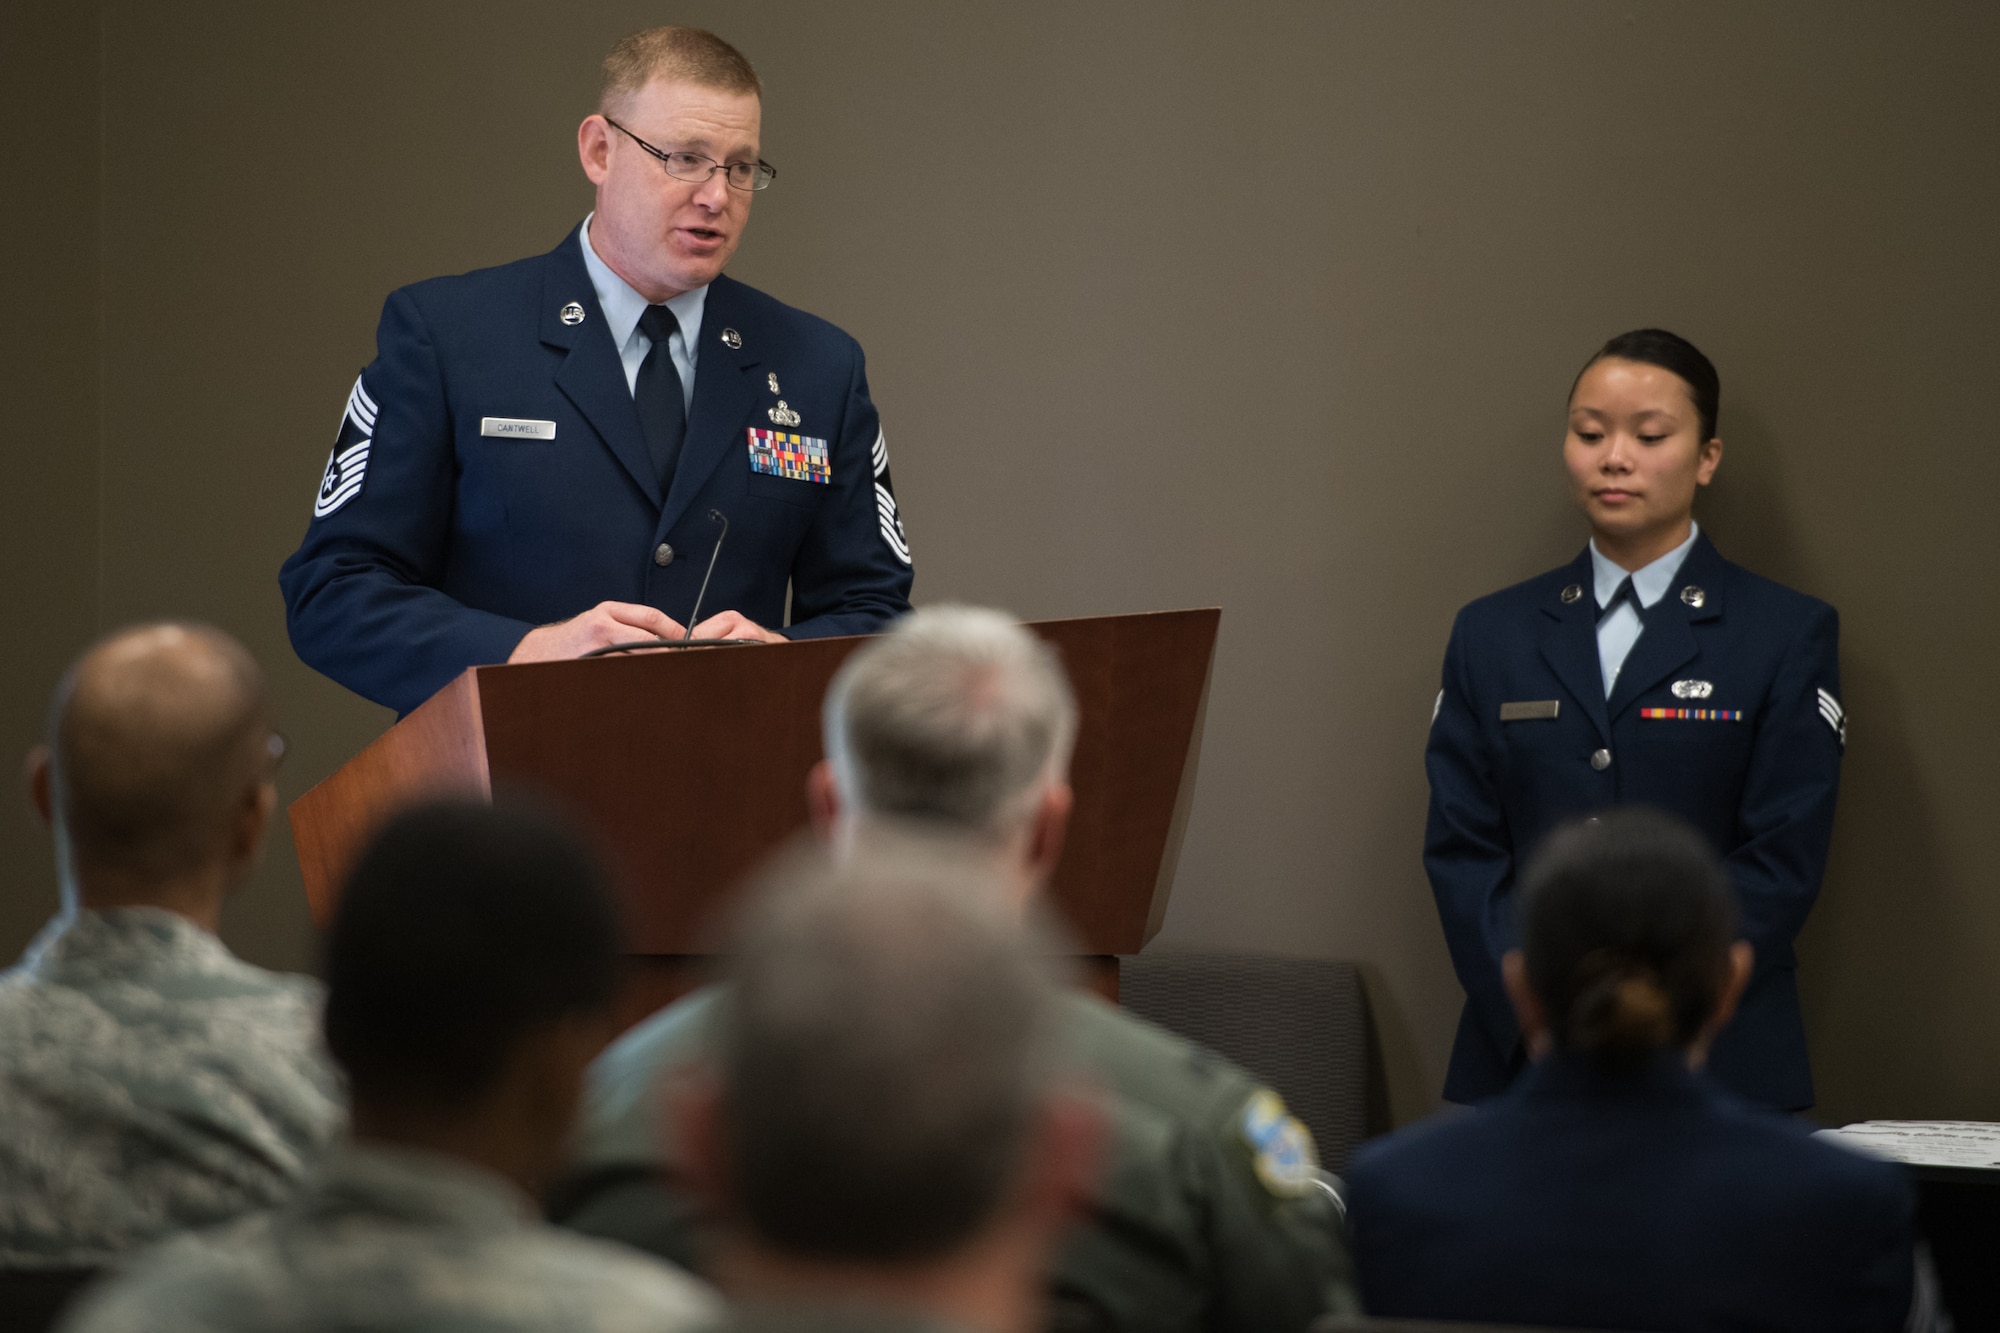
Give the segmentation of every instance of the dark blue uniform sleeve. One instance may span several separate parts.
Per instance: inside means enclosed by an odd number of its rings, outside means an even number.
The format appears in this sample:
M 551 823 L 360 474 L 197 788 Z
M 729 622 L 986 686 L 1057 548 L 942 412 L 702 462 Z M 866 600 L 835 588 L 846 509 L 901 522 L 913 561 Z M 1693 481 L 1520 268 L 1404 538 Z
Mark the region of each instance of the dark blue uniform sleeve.
M 531 627 L 528 623 L 467 607 L 440 591 L 454 519 L 455 447 L 436 353 L 418 306 L 405 291 L 389 296 L 378 330 L 377 358 L 363 371 L 341 433 L 305 539 L 280 572 L 291 640 L 302 661 L 377 703 L 408 713 L 471 663 L 502 663 Z
M 1499 790 L 1498 762 L 1480 710 L 1484 707 L 1472 688 L 1466 620 L 1462 612 L 1454 625 L 1445 660 L 1441 692 L 1424 759 L 1431 793 L 1423 857 L 1454 967 L 1474 1015 L 1499 1053 L 1510 1052 L 1519 1040 L 1519 1027 L 1501 979 L 1499 958 L 1516 944 L 1514 919 L 1515 853 Z
M 1758 967 L 1793 965 L 1793 944 L 1817 895 L 1825 868 L 1831 835 L 1844 739 L 1844 717 L 1839 700 L 1837 613 L 1830 606 L 1818 605 L 1786 652 L 1770 690 L 1752 748 L 1742 794 L 1736 844 L 1726 863 L 1739 897 L 1743 936 L 1755 947 Z
M 834 461 L 833 495 L 822 505 L 799 550 L 791 572 L 791 623 L 784 631 L 789 638 L 807 638 L 876 633 L 891 619 L 908 610 L 914 570 L 890 481 L 886 440 L 867 386 L 864 357 L 857 345 L 841 431 L 841 451 Z

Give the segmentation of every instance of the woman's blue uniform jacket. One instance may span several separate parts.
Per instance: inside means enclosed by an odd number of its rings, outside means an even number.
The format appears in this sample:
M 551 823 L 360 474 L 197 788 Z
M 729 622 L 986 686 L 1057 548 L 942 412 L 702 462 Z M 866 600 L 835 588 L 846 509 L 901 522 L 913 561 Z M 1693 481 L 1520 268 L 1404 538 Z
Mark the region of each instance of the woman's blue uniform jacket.
M 1346 1175 L 1349 1220 L 1363 1305 L 1374 1315 L 1606 1329 L 1748 1329 L 1821 1333 L 1899 1333 L 1911 1306 L 1915 1277 L 1912 1188 L 1899 1167 L 1814 1140 L 1798 1120 L 1748 1106 L 1688 1071 L 1677 1052 L 1662 1052 L 1642 1071 L 1609 1077 L 1560 1054 L 1532 1066 L 1506 1095 L 1467 1112 L 1443 1115 L 1361 1148 Z
M 662 496 L 635 405 L 582 258 L 579 228 L 548 255 L 399 289 L 385 302 L 376 357 L 356 382 L 304 541 L 280 573 L 292 642 L 304 661 L 364 696 L 406 713 L 470 665 L 504 661 L 529 628 L 574 616 L 605 599 L 648 604 L 686 624 L 719 531 L 710 509 L 728 516 L 728 536 L 703 603 L 703 616 L 731 608 L 770 628 L 783 627 L 790 587 L 790 637 L 869 633 L 906 609 L 913 576 L 859 344 L 836 327 L 723 276 L 706 294 L 691 412 L 671 491 Z M 751 431 L 780 432 L 825 445 L 823 469 L 808 444 L 755 456 Z
M 1592 567 L 1587 549 L 1570 565 L 1473 602 L 1460 612 L 1453 627 L 1425 760 L 1431 795 L 1424 858 L 1456 971 L 1467 993 L 1443 1093 L 1450 1101 L 1473 1102 L 1502 1091 L 1523 1063 L 1519 1032 L 1500 980 L 1499 958 L 1516 943 L 1516 872 L 1549 830 L 1570 819 L 1618 805 L 1647 805 L 1674 812 L 1702 830 L 1725 859 L 1741 911 L 1741 934 L 1755 947 L 1755 970 L 1736 1017 L 1715 1044 L 1710 1069 L 1722 1085 L 1764 1106 L 1801 1110 L 1814 1100 L 1795 979 L 1794 940 L 1820 888 L 1830 838 L 1844 738 L 1834 608 L 1726 562 L 1703 535 L 1689 552 L 1669 594 L 1644 612 L 1644 626 L 1606 702 L 1598 653 Z

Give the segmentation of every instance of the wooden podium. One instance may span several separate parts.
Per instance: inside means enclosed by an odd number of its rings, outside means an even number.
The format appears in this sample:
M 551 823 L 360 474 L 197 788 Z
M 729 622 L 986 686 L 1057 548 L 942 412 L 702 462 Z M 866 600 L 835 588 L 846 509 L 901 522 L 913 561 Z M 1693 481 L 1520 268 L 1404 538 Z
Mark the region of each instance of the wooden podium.
M 860 637 L 766 645 L 704 648 L 576 661 L 472 667 L 288 808 L 313 919 L 324 927 L 346 871 L 376 827 L 395 810 L 422 796 L 522 789 L 555 801 L 596 833 L 618 880 L 636 955 L 675 958 L 709 953 L 712 921 L 748 870 L 805 825 L 804 779 L 821 756 L 820 704 L 833 674 Z M 1029 627 L 1059 649 L 1077 694 L 1081 718 L 1071 774 L 1077 800 L 1051 896 L 1087 955 L 1135 954 L 1157 931 L 1165 912 L 1195 780 L 1219 612 L 1218 608 L 1043 622 Z M 686 983 L 661 976 L 634 1005 L 642 1013 Z

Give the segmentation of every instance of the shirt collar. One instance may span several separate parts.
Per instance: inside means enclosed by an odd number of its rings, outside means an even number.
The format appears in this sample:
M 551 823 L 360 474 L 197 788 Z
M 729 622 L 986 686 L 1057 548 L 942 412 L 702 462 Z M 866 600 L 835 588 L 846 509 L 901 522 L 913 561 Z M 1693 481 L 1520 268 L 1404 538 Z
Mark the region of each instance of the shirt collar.
M 370 1213 L 458 1231 L 500 1232 L 532 1225 L 537 1214 L 531 1200 L 518 1186 L 495 1173 L 463 1159 L 387 1142 L 350 1140 L 329 1150 L 316 1194 L 305 1206 L 357 1207 Z
M 161 971 L 206 972 L 232 965 L 236 961 L 219 939 L 190 919 L 168 909 L 142 906 L 98 911 L 83 909 L 59 914 L 48 923 L 24 953 L 16 969 L 23 975 L 58 984 L 88 984 L 105 979 L 132 980 Z
M 1671 551 L 1630 574 L 1640 606 L 1651 607 L 1666 594 L 1678 571 L 1700 534 L 1699 525 L 1691 521 L 1691 531 L 1687 539 Z M 1607 606 L 1628 572 L 1600 552 L 1593 538 L 1589 544 L 1597 606 Z
M 630 340 L 649 303 L 597 255 L 589 239 L 589 231 L 594 212 L 587 216 L 579 230 L 580 246 L 586 268 L 615 346 L 622 349 Z M 679 324 L 690 362 L 695 360 L 708 286 L 704 285 L 670 299 L 665 304 Z

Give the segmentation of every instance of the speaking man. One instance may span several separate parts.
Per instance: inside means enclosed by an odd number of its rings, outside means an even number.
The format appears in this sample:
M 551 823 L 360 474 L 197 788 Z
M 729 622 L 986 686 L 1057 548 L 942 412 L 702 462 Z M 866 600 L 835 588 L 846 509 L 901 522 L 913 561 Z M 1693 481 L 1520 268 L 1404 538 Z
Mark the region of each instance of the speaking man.
M 378 354 L 353 384 L 303 543 L 281 570 L 292 642 L 304 661 L 365 696 L 406 713 L 471 664 L 568 659 L 612 644 L 683 636 L 712 562 L 704 605 L 717 611 L 691 626 L 694 637 L 772 640 L 869 632 L 907 608 L 913 574 L 859 345 L 841 330 L 722 275 L 744 232 L 753 199 L 777 174 L 761 157 L 760 81 L 742 54 L 709 32 L 667 26 L 629 36 L 606 56 L 599 108 L 578 127 L 579 159 L 595 190 L 595 210 L 549 254 L 493 269 L 420 283 L 390 295 L 378 331 Z

